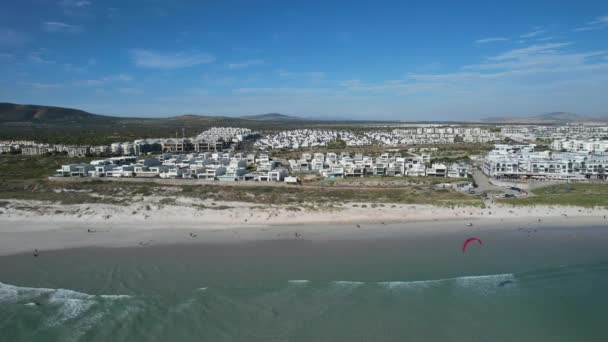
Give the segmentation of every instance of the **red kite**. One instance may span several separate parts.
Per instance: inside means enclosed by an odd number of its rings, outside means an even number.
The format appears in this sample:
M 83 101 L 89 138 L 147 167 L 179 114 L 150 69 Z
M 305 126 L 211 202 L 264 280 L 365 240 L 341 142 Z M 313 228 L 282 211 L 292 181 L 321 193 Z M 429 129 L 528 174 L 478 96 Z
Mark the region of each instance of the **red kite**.
M 481 245 L 482 245 L 482 241 L 479 238 L 473 237 L 466 239 L 464 243 L 462 245 L 462 252 L 465 253 L 467 248 L 469 244 L 475 241 L 476 241 Z

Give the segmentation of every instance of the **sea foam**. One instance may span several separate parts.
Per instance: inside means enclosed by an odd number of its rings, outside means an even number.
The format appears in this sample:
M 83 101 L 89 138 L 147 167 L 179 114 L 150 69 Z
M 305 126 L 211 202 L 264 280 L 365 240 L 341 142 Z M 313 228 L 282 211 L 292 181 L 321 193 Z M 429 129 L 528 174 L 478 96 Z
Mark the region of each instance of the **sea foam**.
M 51 307 L 53 311 L 46 314 L 41 327 L 53 328 L 70 322 L 71 326 L 70 332 L 66 336 L 62 336 L 63 340 L 77 340 L 102 320 L 108 313 L 109 306 L 114 306 L 117 301 L 122 301 L 132 297 L 128 295 L 94 295 L 67 289 L 23 287 L 7 284 L 0 282 L 0 304 L 7 304 L 22 303 L 26 306 L 34 308 L 39 306 L 44 307 L 46 313 Z M 125 307 L 120 306 L 120 314 L 132 311 L 130 304 Z
M 357 281 L 344 281 L 340 280 L 338 281 L 333 281 L 332 284 L 342 287 L 352 288 L 357 287 L 358 287 L 365 284 L 365 282 Z
M 498 286 L 502 282 L 509 281 L 515 283 L 515 278 L 513 274 L 497 274 L 495 275 L 465 276 L 461 277 L 437 279 L 433 280 L 399 281 L 377 282 L 378 285 L 391 289 L 421 289 L 448 283 L 454 283 L 458 286 L 466 288 L 481 288 L 489 286 L 494 287 Z

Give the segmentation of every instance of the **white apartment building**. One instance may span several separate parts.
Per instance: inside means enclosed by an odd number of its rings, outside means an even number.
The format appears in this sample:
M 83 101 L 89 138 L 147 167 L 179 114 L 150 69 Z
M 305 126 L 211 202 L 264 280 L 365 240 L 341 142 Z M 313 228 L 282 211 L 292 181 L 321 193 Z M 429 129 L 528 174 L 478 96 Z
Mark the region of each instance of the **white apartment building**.
M 483 171 L 488 176 L 500 178 L 528 179 L 529 178 L 565 180 L 606 179 L 606 169 L 608 169 L 608 154 L 590 154 L 586 152 L 553 152 L 549 151 L 535 152 L 534 145 L 496 145 L 496 149 L 489 153 L 484 160 Z

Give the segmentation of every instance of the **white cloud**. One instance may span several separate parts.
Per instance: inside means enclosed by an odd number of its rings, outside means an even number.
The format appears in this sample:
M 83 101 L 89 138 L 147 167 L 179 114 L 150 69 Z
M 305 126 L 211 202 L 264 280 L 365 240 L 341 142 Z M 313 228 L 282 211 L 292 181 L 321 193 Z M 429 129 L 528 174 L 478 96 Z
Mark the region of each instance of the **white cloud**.
M 74 25 L 69 24 L 61 22 L 46 22 L 42 23 L 42 29 L 47 32 L 56 33 L 56 32 L 65 33 L 77 33 L 82 31 L 82 28 L 80 26 Z
M 92 79 L 76 81 L 72 84 L 76 86 L 91 87 L 95 87 L 102 86 L 114 83 L 124 83 L 129 82 L 132 80 L 131 76 L 124 74 L 119 74 L 115 75 L 111 75 L 97 79 Z
M 144 93 L 145 92 L 141 89 L 137 88 L 118 88 L 117 90 L 121 93 L 131 95 L 139 95 Z
M 404 79 L 388 80 L 377 82 L 367 82 L 360 80 L 351 80 L 338 83 L 338 87 L 342 92 L 332 89 L 323 95 L 348 94 L 366 96 L 367 107 L 374 103 L 375 108 L 387 108 L 386 102 L 393 101 L 395 107 L 417 108 L 417 115 L 424 113 L 436 115 L 458 112 L 486 116 L 499 110 L 524 110 L 528 113 L 547 111 L 552 106 L 558 107 L 576 104 L 577 108 L 598 108 L 600 101 L 594 100 L 589 102 L 589 106 L 582 105 L 577 98 L 597 99 L 597 89 L 605 89 L 608 85 L 608 51 L 595 51 L 571 52 L 564 49 L 568 44 L 563 43 L 559 45 L 530 46 L 524 49 L 507 51 L 475 65 L 463 66 L 460 70 L 446 73 L 427 73 L 409 74 Z M 498 110 L 495 103 L 505 103 L 510 105 Z M 255 94 L 252 90 L 245 93 Z
M 83 65 L 76 65 L 72 63 L 65 63 L 64 66 L 65 70 L 69 72 L 81 73 L 97 65 L 97 61 L 95 58 L 91 58 Z
M 88 10 L 91 6 L 93 2 L 86 0 L 63 0 L 58 3 L 61 8 L 66 15 L 71 16 L 84 16 L 88 14 Z
M 37 89 L 54 89 L 62 87 L 64 85 L 57 83 L 48 83 L 28 82 L 22 82 L 19 84 L 26 86 Z
M 197 66 L 198 65 L 211 63 L 215 61 L 215 57 L 209 54 L 203 53 L 189 53 L 181 52 L 169 54 L 142 49 L 134 49 L 129 52 L 134 64 L 139 67 L 161 69 L 170 70 Z
M 235 77 L 225 77 L 215 78 L 207 74 L 203 74 L 202 78 L 205 82 L 205 84 L 217 87 L 222 87 L 231 86 L 237 83 L 238 79 Z
M 569 52 L 562 49 L 571 43 L 547 43 L 549 44 L 532 45 L 525 48 L 511 50 L 489 58 L 481 63 L 463 66 L 462 70 L 468 70 L 483 71 L 484 73 L 477 74 L 473 73 L 467 75 L 473 77 L 484 78 L 527 75 L 537 73 L 546 73 L 552 70 L 556 72 L 566 72 L 572 70 L 587 69 L 596 65 L 598 60 L 601 60 L 608 52 L 604 50 L 583 52 Z
M 40 48 L 37 50 L 32 52 L 28 55 L 28 59 L 33 62 L 39 64 L 53 64 L 56 62 L 48 58 L 48 50 L 44 48 Z
M 305 79 L 311 81 L 318 81 L 322 80 L 326 78 L 326 74 L 323 72 L 318 71 L 304 72 L 292 72 L 284 70 L 279 70 L 278 73 L 279 77 L 285 79 Z
M 27 34 L 8 28 L 0 28 L 0 46 L 3 45 L 11 46 L 22 45 L 29 41 L 29 37 Z
M 299 88 L 295 87 L 291 88 L 285 87 L 278 88 L 272 87 L 262 87 L 258 88 L 237 88 L 232 90 L 233 94 L 248 95 L 264 95 L 275 96 L 312 95 L 331 93 L 332 91 L 331 89 L 321 88 Z
M 386 80 L 379 82 L 371 83 L 373 82 L 366 82 L 359 80 L 348 80 L 339 83 L 339 86 L 350 92 L 380 93 L 395 92 L 399 92 L 406 91 L 412 88 L 412 84 L 410 84 L 405 80 Z
M 556 49 L 567 46 L 573 44 L 568 42 L 566 43 L 552 43 L 532 45 L 524 48 L 517 49 L 511 50 L 501 54 L 494 57 L 489 58 L 490 60 L 499 61 L 504 60 L 515 59 L 527 56 L 531 54 L 544 53 L 550 53 L 555 51 Z
M 608 28 L 608 15 L 597 18 L 597 19 L 587 23 L 585 26 L 579 27 L 574 29 L 574 31 L 580 32 L 581 31 L 586 31 L 597 30 L 605 28 Z
M 537 27 L 532 31 L 521 35 L 520 38 L 533 38 L 538 36 L 546 32 L 546 30 L 539 28 L 541 27 Z
M 509 38 L 499 37 L 491 37 L 489 38 L 485 38 L 474 41 L 478 44 L 483 44 L 497 42 L 505 41 L 509 41 Z
M 89 6 L 93 3 L 92 2 L 87 0 L 63 0 L 59 2 L 59 5 L 63 7 L 69 7 L 84 8 Z
M 411 79 L 417 82 L 464 86 L 481 91 L 503 87 L 505 83 L 517 87 L 526 88 L 531 83 L 537 83 L 547 87 L 559 81 L 565 84 L 578 81 L 585 78 L 602 78 L 608 80 L 604 73 L 608 70 L 608 63 L 604 62 L 604 58 L 608 55 L 608 51 L 568 52 L 562 49 L 570 43 L 552 43 L 554 44 L 534 45 L 521 49 L 517 49 L 505 52 L 496 56 L 487 58 L 484 62 L 478 64 L 462 66 L 463 71 L 441 74 L 422 74 L 410 75 Z
M 258 54 L 262 52 L 262 49 L 256 48 L 238 47 L 234 47 L 231 49 L 237 52 L 245 54 Z
M 196 103 L 208 99 L 207 95 L 209 94 L 208 90 L 203 88 L 192 88 L 187 90 L 185 95 L 171 96 L 167 96 L 155 98 L 156 101 L 164 102 L 183 103 Z
M 39 64 L 54 64 L 55 62 L 56 61 L 49 60 L 39 55 L 35 54 L 32 54 L 28 56 L 29 60 Z
M 247 68 L 252 66 L 256 66 L 264 64 L 264 60 L 258 59 L 254 60 L 249 60 L 238 63 L 230 63 L 226 66 L 230 69 L 240 69 Z

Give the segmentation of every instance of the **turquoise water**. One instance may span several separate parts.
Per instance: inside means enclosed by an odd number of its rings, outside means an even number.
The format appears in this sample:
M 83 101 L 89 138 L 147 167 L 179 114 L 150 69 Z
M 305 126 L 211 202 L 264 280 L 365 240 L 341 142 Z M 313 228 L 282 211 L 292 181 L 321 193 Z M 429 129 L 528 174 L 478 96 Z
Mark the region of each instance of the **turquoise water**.
M 478 233 L 485 245 L 472 247 L 465 255 L 460 252 L 461 235 L 429 236 L 381 240 L 311 242 L 307 241 L 279 241 L 226 245 L 155 246 L 150 248 L 81 249 L 41 253 L 40 259 L 25 255 L 0 257 L 0 341 L 451 341 L 606 341 L 608 334 L 604 319 L 608 301 L 608 236 L 603 227 L 588 227 L 583 229 L 545 229 L 532 236 L 517 231 Z

